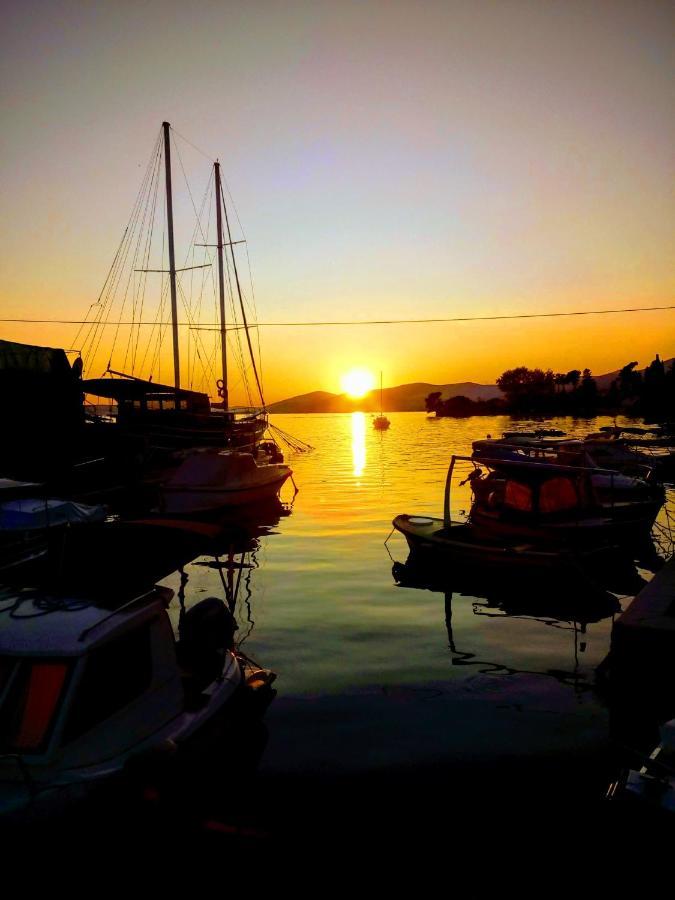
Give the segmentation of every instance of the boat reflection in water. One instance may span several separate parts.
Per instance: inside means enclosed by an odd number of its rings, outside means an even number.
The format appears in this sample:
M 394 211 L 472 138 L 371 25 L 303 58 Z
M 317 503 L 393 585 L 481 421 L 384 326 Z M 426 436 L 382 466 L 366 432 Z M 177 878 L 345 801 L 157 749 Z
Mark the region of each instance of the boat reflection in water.
M 525 580 L 503 574 L 498 578 L 482 572 L 457 569 L 440 570 L 428 567 L 426 559 L 412 552 L 405 563 L 393 562 L 392 573 L 394 580 L 399 587 L 427 590 L 443 594 L 446 629 L 454 666 L 475 666 L 481 674 L 536 674 L 552 676 L 577 690 L 586 690 L 593 687 L 579 672 L 579 654 L 587 650 L 587 625 L 611 619 L 622 609 L 616 596 L 598 584 L 581 578 L 551 581 Z M 540 623 L 545 627 L 570 630 L 573 635 L 573 665 L 571 671 L 552 669 L 538 671 L 515 668 L 503 662 L 480 658 L 475 653 L 458 650 L 453 629 L 453 598 L 468 598 L 474 615 L 495 618 L 521 619 Z

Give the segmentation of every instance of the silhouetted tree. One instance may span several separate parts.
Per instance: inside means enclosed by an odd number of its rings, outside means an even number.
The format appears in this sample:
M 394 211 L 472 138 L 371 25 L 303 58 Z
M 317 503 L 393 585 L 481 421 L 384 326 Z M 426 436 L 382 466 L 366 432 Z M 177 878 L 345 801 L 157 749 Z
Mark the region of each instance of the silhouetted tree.
M 618 387 L 620 396 L 622 400 L 629 400 L 633 398 L 638 394 L 641 383 L 641 377 L 639 372 L 634 371 L 639 362 L 633 361 L 622 368 L 619 373 L 618 380 Z
M 431 392 L 425 399 L 425 407 L 427 412 L 433 412 L 437 410 L 441 401 L 441 392 Z
M 595 412 L 598 400 L 598 390 L 596 380 L 592 377 L 590 369 L 584 368 L 578 392 L 579 406 L 585 412 Z
M 581 376 L 581 372 L 578 370 L 570 370 L 565 377 L 566 383 L 570 383 L 575 391 L 580 381 Z

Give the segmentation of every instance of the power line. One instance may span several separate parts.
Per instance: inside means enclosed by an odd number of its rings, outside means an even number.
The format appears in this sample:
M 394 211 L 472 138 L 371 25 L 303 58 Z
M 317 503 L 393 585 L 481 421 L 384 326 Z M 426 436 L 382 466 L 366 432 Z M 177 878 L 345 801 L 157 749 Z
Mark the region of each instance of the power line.
M 593 310 L 581 310 L 565 312 L 526 313 L 488 316 L 471 316 L 440 318 L 364 320 L 274 322 L 258 323 L 247 327 L 308 327 L 415 324 L 431 324 L 513 320 L 629 313 L 656 311 L 665 311 L 675 309 L 675 305 Z M 41 319 L 21 318 L 0 318 L 0 323 L 61 324 L 86 324 L 86 320 Z M 189 322 L 178 322 L 179 326 L 188 327 L 192 330 L 211 330 L 220 328 L 220 323 L 214 322 L 200 326 L 196 326 Z M 141 323 L 135 322 L 103 323 L 101 324 L 147 326 L 158 323 Z M 228 331 L 242 329 L 246 326 L 227 328 Z

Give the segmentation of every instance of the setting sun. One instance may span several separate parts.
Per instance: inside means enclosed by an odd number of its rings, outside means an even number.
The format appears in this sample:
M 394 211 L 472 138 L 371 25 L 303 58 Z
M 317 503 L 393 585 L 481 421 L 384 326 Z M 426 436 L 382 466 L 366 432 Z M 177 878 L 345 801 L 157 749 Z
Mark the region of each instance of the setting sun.
M 353 369 L 341 376 L 341 385 L 342 391 L 351 397 L 357 399 L 362 397 L 375 387 L 375 377 L 372 372 L 365 369 Z

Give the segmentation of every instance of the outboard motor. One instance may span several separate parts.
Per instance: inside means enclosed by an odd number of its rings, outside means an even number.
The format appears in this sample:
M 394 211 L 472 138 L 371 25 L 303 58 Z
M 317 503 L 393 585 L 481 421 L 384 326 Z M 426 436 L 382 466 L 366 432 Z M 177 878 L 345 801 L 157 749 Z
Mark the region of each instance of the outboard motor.
M 200 601 L 183 615 L 179 624 L 179 641 L 177 645 L 177 654 L 180 665 L 189 671 L 192 676 L 204 686 L 219 677 L 222 672 L 226 651 L 234 649 L 234 633 L 237 627 L 234 618 L 224 602 L 216 597 L 209 597 Z

